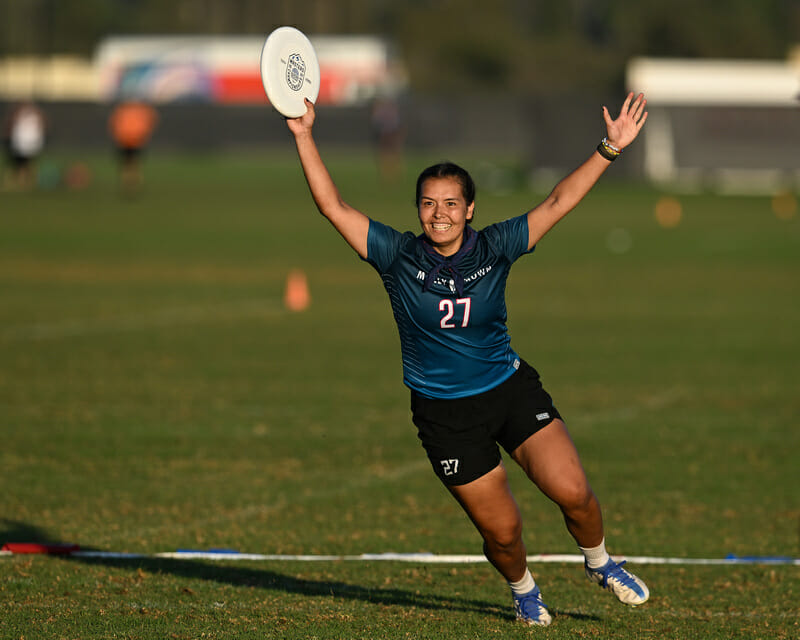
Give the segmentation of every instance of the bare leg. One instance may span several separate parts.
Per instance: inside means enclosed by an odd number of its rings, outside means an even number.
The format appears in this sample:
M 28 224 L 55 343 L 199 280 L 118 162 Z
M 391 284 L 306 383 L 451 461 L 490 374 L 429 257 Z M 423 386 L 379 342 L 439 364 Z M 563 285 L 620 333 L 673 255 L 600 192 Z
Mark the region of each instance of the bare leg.
M 530 437 L 512 453 L 512 457 L 525 471 L 528 476 L 544 494 L 556 503 L 562 511 L 568 530 L 580 547 L 598 546 L 604 538 L 602 515 L 599 503 L 590 486 L 576 450 L 563 421 L 555 420 L 547 426 Z
M 447 487 L 464 509 L 484 539 L 484 553 L 490 562 L 507 581 L 518 581 L 524 576 L 527 568 L 527 552 L 522 539 L 522 524 L 520 512 L 508 485 L 506 470 L 502 464 L 480 478 L 464 485 Z

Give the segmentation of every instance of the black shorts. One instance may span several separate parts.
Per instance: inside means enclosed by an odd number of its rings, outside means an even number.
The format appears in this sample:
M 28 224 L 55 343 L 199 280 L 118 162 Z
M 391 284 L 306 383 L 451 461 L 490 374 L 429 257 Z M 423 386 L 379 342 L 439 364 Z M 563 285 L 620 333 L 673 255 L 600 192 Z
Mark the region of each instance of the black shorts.
M 462 485 L 481 477 L 496 467 L 502 461 L 498 444 L 510 454 L 529 437 L 560 416 L 550 396 L 543 388 L 537 371 L 523 360 L 519 369 L 507 380 L 491 390 L 472 396 L 456 399 L 433 399 L 424 397 L 412 391 L 411 398 L 412 419 L 418 430 L 418 435 L 436 473 L 446 485 Z

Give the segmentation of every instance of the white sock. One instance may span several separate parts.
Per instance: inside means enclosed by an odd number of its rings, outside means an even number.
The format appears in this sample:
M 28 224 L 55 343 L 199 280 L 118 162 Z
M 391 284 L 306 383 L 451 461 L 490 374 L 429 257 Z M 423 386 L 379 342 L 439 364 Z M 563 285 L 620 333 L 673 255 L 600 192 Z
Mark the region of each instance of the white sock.
M 604 538 L 598 546 L 590 548 L 579 547 L 585 557 L 587 564 L 590 568 L 599 568 L 605 565 L 609 561 L 610 557 L 605 548 L 605 541 Z
M 519 581 L 514 582 L 508 581 L 508 583 L 514 595 L 525 595 L 534 589 L 536 585 L 533 576 L 527 568 L 525 574 Z

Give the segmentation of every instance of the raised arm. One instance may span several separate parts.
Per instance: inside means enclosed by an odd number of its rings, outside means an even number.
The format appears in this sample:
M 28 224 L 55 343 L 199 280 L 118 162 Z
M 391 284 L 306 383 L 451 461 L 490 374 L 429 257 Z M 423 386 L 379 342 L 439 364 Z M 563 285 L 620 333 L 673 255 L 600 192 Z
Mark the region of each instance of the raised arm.
M 367 258 L 367 243 L 369 220 L 364 214 L 350 206 L 343 200 L 320 155 L 312 134 L 315 112 L 314 105 L 306 99 L 307 112 L 299 118 L 287 119 L 287 125 L 294 136 L 298 154 L 308 185 L 317 208 L 332 224 L 354 250 L 363 258 Z
M 607 143 L 611 148 L 604 157 L 600 151 L 596 151 L 580 166 L 558 183 L 554 189 L 544 201 L 528 212 L 529 239 L 528 248 L 532 248 L 549 230 L 581 201 L 609 166 L 612 160 L 605 157 L 617 155 L 635 139 L 647 119 L 644 96 L 640 93 L 634 100 L 634 94 L 630 93 L 626 98 L 617 119 L 612 119 L 607 108 L 603 106 L 603 114 L 607 129 Z

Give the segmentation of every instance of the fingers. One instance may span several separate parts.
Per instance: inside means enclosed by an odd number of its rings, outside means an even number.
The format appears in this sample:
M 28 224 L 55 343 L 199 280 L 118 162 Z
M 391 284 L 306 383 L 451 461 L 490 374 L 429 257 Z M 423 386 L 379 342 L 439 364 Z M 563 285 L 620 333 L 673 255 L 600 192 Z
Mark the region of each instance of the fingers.
M 299 132 L 304 129 L 311 129 L 315 119 L 314 103 L 307 98 L 304 98 L 304 102 L 306 110 L 304 114 L 294 117 L 283 117 L 292 132 Z
M 634 104 L 635 109 L 632 115 L 633 122 L 637 125 L 638 128 L 641 128 L 647 116 L 645 109 L 647 102 L 642 93 L 640 93 Z
M 622 106 L 620 111 L 620 115 L 623 115 L 629 112 L 630 104 L 634 94 L 631 91 L 627 96 Z
M 624 102 L 620 114 L 620 122 L 627 120 L 631 120 L 636 127 L 640 129 L 646 118 L 646 111 L 644 111 L 647 102 L 643 93 L 639 93 L 633 101 L 634 92 L 629 93 Z
M 613 120 L 606 106 L 603 106 L 602 108 L 604 120 L 606 124 L 607 127 L 612 124 L 613 124 Z
M 619 118 L 631 117 L 635 122 L 639 119 L 646 103 L 643 93 L 639 93 L 634 100 L 634 92 L 629 92 L 624 101 L 620 109 Z M 607 108 L 603 105 L 603 114 L 606 124 L 610 124 L 613 120 L 610 115 Z
M 643 126 L 647 118 L 647 113 L 645 109 L 647 102 L 643 93 L 635 94 L 631 91 L 626 97 L 621 107 L 619 115 L 616 119 L 612 118 L 607 108 L 603 106 L 603 113 L 609 140 L 619 147 L 624 148 L 634 140 Z
M 304 102 L 306 107 L 306 112 L 303 117 L 311 118 L 312 123 L 315 119 L 315 107 L 314 103 L 307 98 L 304 98 Z
M 635 119 L 638 118 L 641 113 L 646 102 L 642 93 L 640 93 L 633 104 L 632 111 L 633 109 L 633 116 Z

